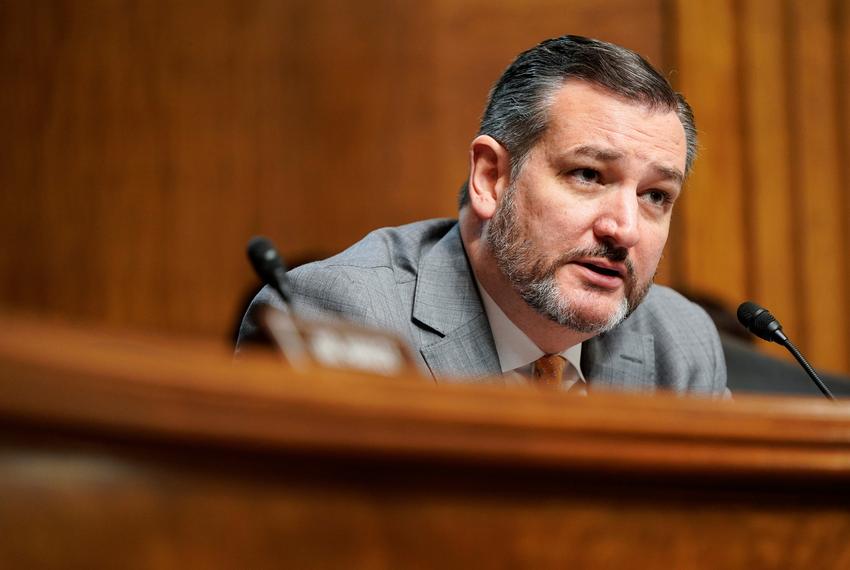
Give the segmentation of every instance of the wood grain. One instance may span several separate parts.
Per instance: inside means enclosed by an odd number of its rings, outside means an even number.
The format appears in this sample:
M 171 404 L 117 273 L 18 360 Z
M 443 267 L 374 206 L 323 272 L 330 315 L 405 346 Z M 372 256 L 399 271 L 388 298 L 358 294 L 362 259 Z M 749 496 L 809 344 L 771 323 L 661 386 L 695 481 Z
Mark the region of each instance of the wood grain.
M 844 296 L 847 273 L 845 255 L 831 255 L 846 242 L 846 197 L 840 188 L 841 176 L 838 151 L 841 147 L 836 120 L 838 113 L 837 43 L 831 2 L 820 0 L 803 7 L 791 2 L 791 18 L 795 25 L 791 43 L 799 47 L 794 54 L 792 73 L 797 78 L 793 101 L 795 120 L 793 131 L 797 142 L 792 158 L 799 237 L 802 249 L 799 273 L 802 280 L 802 306 L 807 318 L 802 327 L 801 336 L 810 357 L 826 368 L 844 369 L 848 366 L 846 300 Z M 829 332 L 817 325 L 822 322 L 830 322 Z
M 475 461 L 506 461 L 514 464 L 583 465 L 640 471 L 663 468 L 686 472 L 763 474 L 771 472 L 845 475 L 850 469 L 845 447 L 850 443 L 850 408 L 817 400 L 747 399 L 735 402 L 665 396 L 639 398 L 597 392 L 592 398 L 546 394 L 530 389 L 509 390 L 476 386 L 437 386 L 426 378 L 396 379 L 327 370 L 293 371 L 265 359 L 234 364 L 223 347 L 211 351 L 202 343 L 160 341 L 155 338 L 49 328 L 23 319 L 6 320 L 0 343 L 4 382 L 0 402 L 0 412 L 42 422 L 77 423 L 118 433 L 227 442 L 236 440 L 258 446 L 286 447 L 465 458 Z
M 596 394 L 586 398 L 521 389 L 434 385 L 424 379 L 372 377 L 324 370 L 297 373 L 265 358 L 233 364 L 222 347 L 207 343 L 98 330 L 6 317 L 0 319 L 0 420 L 0 565 L 39 568 L 315 567 L 418 567 L 671 568 L 843 567 L 850 559 L 845 537 L 850 526 L 846 482 L 850 474 L 850 408 L 813 399 L 740 399 L 736 401 Z
M 678 26 L 678 71 L 675 77 L 677 88 L 685 93 L 695 111 L 700 138 L 699 158 L 675 213 L 681 217 L 679 235 L 682 240 L 680 271 L 676 281 L 677 285 L 709 295 L 733 305 L 744 297 L 746 290 L 743 243 L 743 191 L 741 173 L 741 110 L 739 77 L 737 71 L 736 31 L 734 3 L 730 1 L 707 3 L 681 1 L 675 3 Z
M 780 317 L 787 331 L 801 332 L 802 312 L 797 268 L 800 252 L 795 215 L 798 186 L 794 182 L 791 147 L 791 120 L 794 115 L 790 107 L 789 85 L 793 80 L 788 60 L 789 30 L 782 4 L 768 0 L 752 0 L 741 4 L 741 77 L 745 96 L 742 170 L 746 216 L 742 247 L 749 261 L 748 294 Z M 787 351 L 778 345 L 772 344 L 765 347 L 775 356 L 788 358 Z

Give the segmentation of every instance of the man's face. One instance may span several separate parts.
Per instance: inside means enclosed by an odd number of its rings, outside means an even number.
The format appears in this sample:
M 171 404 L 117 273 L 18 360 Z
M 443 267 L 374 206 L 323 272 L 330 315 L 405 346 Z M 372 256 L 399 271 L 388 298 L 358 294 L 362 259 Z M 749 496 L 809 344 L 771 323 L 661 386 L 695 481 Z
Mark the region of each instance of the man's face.
M 502 196 L 497 209 L 487 227 L 487 241 L 500 268 L 526 302 L 539 313 L 578 332 L 596 334 L 609 330 L 630 314 L 648 292 L 667 238 L 673 203 L 679 195 L 684 176 L 686 149 L 685 132 L 675 112 L 650 111 L 644 106 L 616 98 L 606 90 L 582 81 L 568 81 L 558 92 L 550 108 L 548 128 L 530 152 L 521 171 Z

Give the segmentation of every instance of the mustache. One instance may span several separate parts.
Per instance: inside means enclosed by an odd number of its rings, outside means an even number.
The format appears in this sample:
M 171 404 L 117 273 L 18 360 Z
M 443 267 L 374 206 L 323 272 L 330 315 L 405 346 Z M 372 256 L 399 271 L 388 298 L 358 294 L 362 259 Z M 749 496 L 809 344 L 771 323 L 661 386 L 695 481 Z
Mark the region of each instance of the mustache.
M 623 263 L 630 278 L 634 278 L 634 267 L 632 262 L 628 257 L 628 249 L 615 246 L 608 243 L 603 243 L 593 247 L 571 250 L 559 256 L 551 266 L 553 270 L 581 258 L 603 258 L 615 263 Z

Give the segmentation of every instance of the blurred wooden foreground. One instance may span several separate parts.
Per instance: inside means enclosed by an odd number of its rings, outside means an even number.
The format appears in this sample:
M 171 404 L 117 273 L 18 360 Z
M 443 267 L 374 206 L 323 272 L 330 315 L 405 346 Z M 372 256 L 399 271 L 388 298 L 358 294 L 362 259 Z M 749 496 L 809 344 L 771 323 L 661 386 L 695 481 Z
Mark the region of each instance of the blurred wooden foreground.
M 739 399 L 734 402 L 660 396 L 653 398 L 598 394 L 587 398 L 476 386 L 436 386 L 424 379 L 389 379 L 326 371 L 296 373 L 271 360 L 233 364 L 225 349 L 182 341 L 111 334 L 6 317 L 0 321 L 0 564 L 9 568 L 345 567 L 366 568 L 448 567 L 619 568 L 848 567 L 850 512 L 846 482 L 850 479 L 850 408 L 811 399 Z

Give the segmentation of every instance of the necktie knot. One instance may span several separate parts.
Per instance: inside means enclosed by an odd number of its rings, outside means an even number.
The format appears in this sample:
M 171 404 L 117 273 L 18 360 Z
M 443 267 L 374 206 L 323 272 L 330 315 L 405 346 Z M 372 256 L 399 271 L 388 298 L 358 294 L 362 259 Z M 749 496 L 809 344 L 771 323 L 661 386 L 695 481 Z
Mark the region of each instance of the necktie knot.
M 532 368 L 532 377 L 535 383 L 542 386 L 547 386 L 556 387 L 560 385 L 563 378 L 563 375 L 567 362 L 565 358 L 559 354 L 546 354 L 535 361 Z

